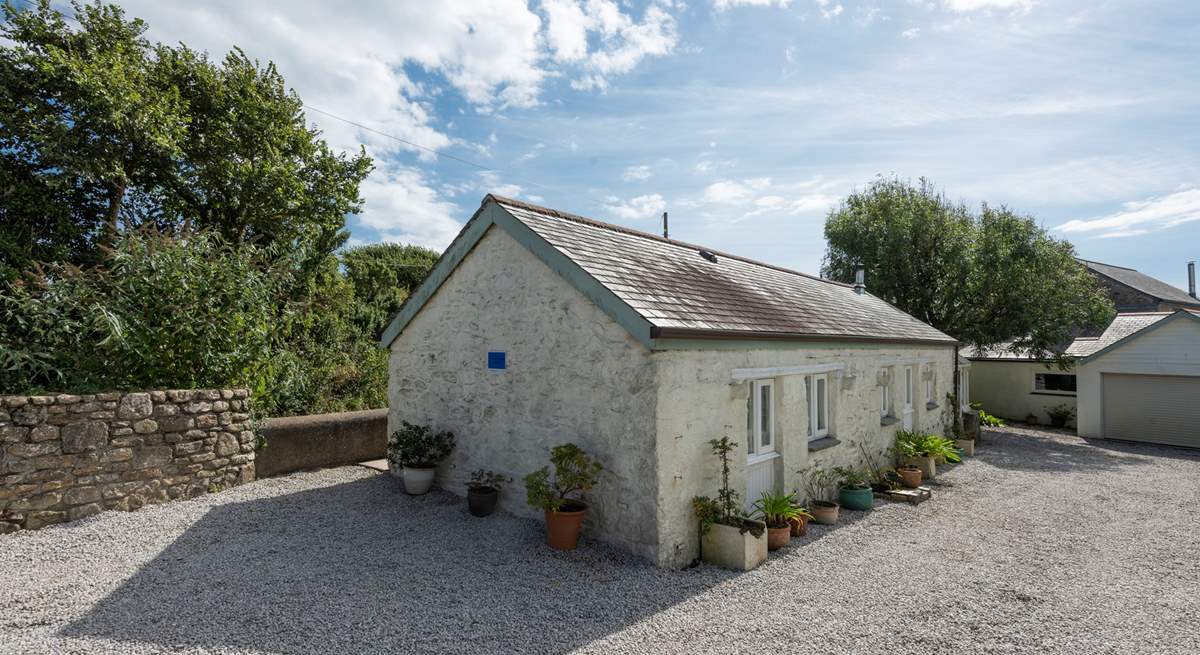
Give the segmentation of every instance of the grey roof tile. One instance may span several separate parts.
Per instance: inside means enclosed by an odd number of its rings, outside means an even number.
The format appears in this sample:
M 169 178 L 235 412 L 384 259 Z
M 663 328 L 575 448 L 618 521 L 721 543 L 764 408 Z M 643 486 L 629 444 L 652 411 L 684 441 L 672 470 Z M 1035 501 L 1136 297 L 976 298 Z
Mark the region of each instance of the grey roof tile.
M 1080 259 L 1088 269 L 1162 301 L 1179 303 L 1200 307 L 1200 301 L 1189 296 L 1184 290 L 1133 269 Z
M 701 247 L 505 198 L 491 196 L 502 207 L 586 271 L 657 328 L 685 328 L 715 332 L 770 333 L 774 336 L 856 338 L 870 340 L 954 342 L 953 338 L 868 293 L 856 294 L 851 286 L 716 251 L 717 262 L 709 262 L 700 256 Z

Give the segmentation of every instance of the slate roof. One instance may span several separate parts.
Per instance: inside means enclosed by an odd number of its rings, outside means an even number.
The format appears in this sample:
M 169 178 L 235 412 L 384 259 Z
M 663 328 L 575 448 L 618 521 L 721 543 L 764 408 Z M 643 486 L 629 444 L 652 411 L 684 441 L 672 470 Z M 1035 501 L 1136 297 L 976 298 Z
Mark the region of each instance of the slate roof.
M 829 338 L 874 341 L 908 341 L 953 344 L 956 340 L 868 293 L 857 294 L 851 286 L 714 250 L 490 194 L 489 198 L 588 273 L 651 324 L 655 338 Z M 705 260 L 700 251 L 711 252 L 717 261 Z
M 1094 339 L 1088 340 L 1078 339 L 1072 344 L 1073 354 L 1078 357 L 1084 357 L 1094 354 L 1151 326 L 1175 314 L 1177 312 L 1140 312 L 1118 314 L 1101 335 Z M 1190 312 L 1195 316 L 1197 312 Z
M 1163 301 L 1171 302 L 1200 307 L 1200 300 L 1191 297 L 1181 289 L 1133 269 L 1079 259 L 1090 270 L 1157 299 Z

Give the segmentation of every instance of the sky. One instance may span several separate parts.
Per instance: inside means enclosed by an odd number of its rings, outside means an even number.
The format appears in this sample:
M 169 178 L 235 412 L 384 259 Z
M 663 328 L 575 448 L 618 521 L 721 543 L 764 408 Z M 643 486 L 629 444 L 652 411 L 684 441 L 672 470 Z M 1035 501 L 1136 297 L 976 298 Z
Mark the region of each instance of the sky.
M 1022 0 L 633 0 L 246 1 L 127 0 L 119 4 L 149 23 L 149 38 L 197 47 L 219 58 L 236 45 L 253 58 L 272 61 L 311 109 L 306 116 L 338 150 L 365 147 L 377 166 L 362 188 L 364 211 L 349 218 L 353 244 L 398 241 L 444 249 L 489 191 L 656 233 L 664 210 L 669 212 L 672 237 L 815 274 L 821 266 L 824 217 L 842 198 L 881 175 L 930 179 L 956 200 L 1007 206 L 1034 217 L 1057 237 L 1071 240 L 1081 257 L 1138 269 L 1186 288 L 1186 261 L 1200 257 L 1200 6 L 1192 0 L 1141 2 Z

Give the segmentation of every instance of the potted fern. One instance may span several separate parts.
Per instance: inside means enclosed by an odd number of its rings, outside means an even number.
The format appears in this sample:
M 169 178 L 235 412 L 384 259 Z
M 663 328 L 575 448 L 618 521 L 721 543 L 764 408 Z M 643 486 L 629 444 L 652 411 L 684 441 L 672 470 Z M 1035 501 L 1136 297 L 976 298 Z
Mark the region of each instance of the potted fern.
M 907 430 L 898 430 L 895 439 L 895 452 L 902 465 L 918 468 L 924 479 L 932 479 L 936 474 L 936 463 L 933 456 L 925 452 L 926 444 L 925 436 L 916 432 Z
M 399 474 L 402 478 L 405 491 L 411 495 L 421 495 L 428 492 L 434 480 L 437 465 L 451 453 L 455 446 L 455 438 L 452 432 L 435 432 L 428 426 L 415 425 L 404 421 L 401 427 L 390 434 L 387 450 L 390 471 L 395 475 Z
M 754 504 L 754 516 L 765 523 L 767 530 L 767 550 L 776 550 L 787 545 L 790 541 L 792 529 L 791 521 L 798 518 L 800 513 L 799 509 L 795 504 L 794 494 L 772 494 L 768 492 L 763 492 L 759 499 Z
M 727 437 L 709 441 L 712 452 L 721 460 L 721 484 L 716 499 L 705 496 L 698 496 L 693 499 L 693 510 L 699 521 L 701 560 L 715 565 L 736 570 L 751 570 L 766 560 L 768 548 L 765 524 L 746 517 L 739 506 L 738 494 L 729 487 L 729 456 L 738 445 Z
M 553 447 L 550 459 L 554 469 L 553 478 L 548 467 L 544 467 L 524 477 L 529 506 L 544 510 L 547 534 L 547 543 L 553 548 L 561 550 L 572 550 L 576 548 L 583 521 L 589 506 L 581 497 L 598 483 L 602 465 L 596 462 L 579 447 L 571 442 Z

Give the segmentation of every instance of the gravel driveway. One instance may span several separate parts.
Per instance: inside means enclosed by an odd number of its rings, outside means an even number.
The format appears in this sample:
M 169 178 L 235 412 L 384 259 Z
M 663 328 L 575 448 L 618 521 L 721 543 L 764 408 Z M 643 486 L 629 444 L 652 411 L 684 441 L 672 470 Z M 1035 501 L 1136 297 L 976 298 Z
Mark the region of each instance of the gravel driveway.
M 195 500 L 148 508 L 134 513 L 107 513 L 70 525 L 0 537 L 0 653 L 209 653 L 624 652 L 1003 653 L 1194 653 L 1200 641 L 1200 452 L 1092 441 L 1045 432 L 1014 429 L 989 433 L 977 456 L 941 475 L 934 499 L 918 507 L 882 503 L 870 514 L 853 513 L 836 528 L 817 527 L 755 571 L 740 575 L 706 566 L 676 572 L 662 571 L 593 542 L 568 555 L 543 548 L 541 523 L 504 516 L 475 519 L 449 494 L 405 497 L 391 478 L 350 466 L 268 480 Z

